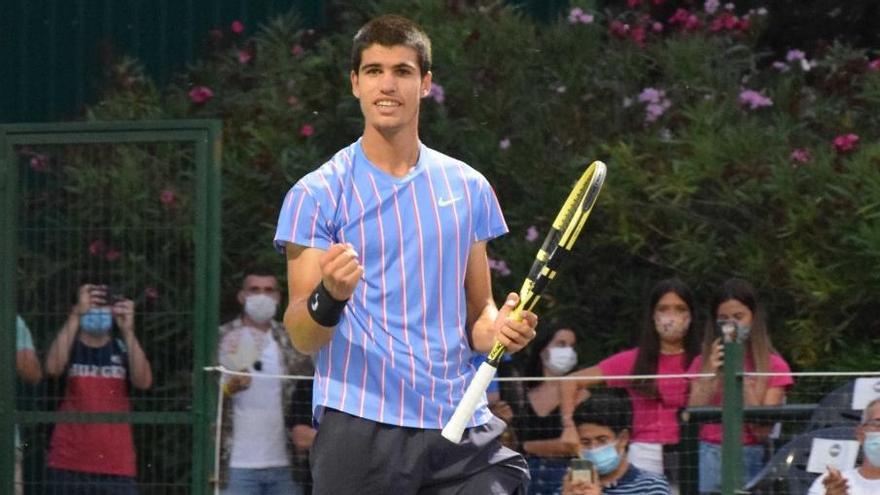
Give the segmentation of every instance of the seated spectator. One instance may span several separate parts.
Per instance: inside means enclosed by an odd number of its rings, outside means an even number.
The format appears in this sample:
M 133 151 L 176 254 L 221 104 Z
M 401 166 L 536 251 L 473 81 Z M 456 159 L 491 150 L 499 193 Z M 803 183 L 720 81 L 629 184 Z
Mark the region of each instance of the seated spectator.
M 581 448 L 580 457 L 591 462 L 598 475 L 598 482 L 573 481 L 571 471 L 564 477 L 562 495 L 670 495 L 670 489 L 667 480 L 661 475 L 644 471 L 632 465 L 628 459 L 627 449 L 632 429 L 631 425 L 632 409 L 629 399 L 607 393 L 595 392 L 576 409 L 573 416 L 579 438 Z
M 254 270 L 246 273 L 237 296 L 241 309 L 240 316 L 222 325 L 219 330 L 220 362 L 227 361 L 226 356 L 239 352 L 246 342 L 253 349 L 249 362 L 243 363 L 244 368 L 232 371 L 247 371 L 250 375 L 224 375 L 224 397 L 221 439 L 221 457 L 220 478 L 223 495 L 248 495 L 254 493 L 297 495 L 302 494 L 302 487 L 293 480 L 294 454 L 287 430 L 290 426 L 291 402 L 298 382 L 265 375 L 310 375 L 314 371 L 310 357 L 295 350 L 283 325 L 275 319 L 281 294 L 277 278 L 268 271 Z
M 42 373 L 40 363 L 35 351 L 31 334 L 29 329 L 21 317 L 16 317 L 16 369 L 18 377 L 26 384 L 36 384 L 42 379 Z M 14 480 L 15 486 L 14 495 L 23 495 L 23 471 L 22 467 L 23 457 L 19 432 L 16 424 L 15 433 L 15 476 Z
M 49 377 L 62 378 L 65 391 L 59 410 L 66 412 L 130 412 L 129 385 L 142 390 L 150 388 L 152 384 L 151 366 L 135 334 L 134 302 L 112 292 L 106 285 L 85 284 L 79 288 L 76 303 L 52 344 L 46 359 L 46 372 Z M 137 494 L 136 457 L 130 423 L 61 423 L 54 426 L 48 456 L 48 493 L 52 495 L 74 495 L 98 493 Z
M 559 493 L 569 458 L 576 453 L 576 448 L 560 439 L 563 430 L 559 407 L 560 403 L 560 381 L 556 380 L 527 381 L 526 401 L 522 408 L 516 411 L 513 421 L 517 437 L 521 443 L 521 450 L 526 456 L 531 476 L 529 495 L 554 495 Z M 560 377 L 572 370 L 577 365 L 577 355 L 575 351 L 576 335 L 572 329 L 564 325 L 554 325 L 555 330 L 540 333 L 532 347 L 526 370 L 526 376 Z M 585 390 L 580 399 L 586 396 Z
M 862 447 L 863 455 L 863 461 L 861 466 L 842 472 L 830 466 L 827 472 L 815 480 L 807 495 L 875 495 L 880 494 L 880 399 L 875 399 L 868 404 L 863 412 L 861 424 L 856 431 L 856 437 Z

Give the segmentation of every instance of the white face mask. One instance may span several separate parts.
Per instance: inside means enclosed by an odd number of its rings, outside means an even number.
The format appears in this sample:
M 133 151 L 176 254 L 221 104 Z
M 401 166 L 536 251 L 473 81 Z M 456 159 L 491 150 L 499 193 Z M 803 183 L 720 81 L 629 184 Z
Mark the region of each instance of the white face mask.
M 656 329 L 661 336 L 670 339 L 680 340 L 684 337 L 691 322 L 690 315 L 680 316 L 676 316 L 665 314 L 655 315 L 654 320 Z
M 244 305 L 244 313 L 250 318 L 256 322 L 261 324 L 269 321 L 275 316 L 278 302 L 272 297 L 264 294 L 248 295 Z
M 548 349 L 548 353 L 543 362 L 544 366 L 557 375 L 563 375 L 569 372 L 577 363 L 577 355 L 575 351 L 572 347 L 552 347 Z

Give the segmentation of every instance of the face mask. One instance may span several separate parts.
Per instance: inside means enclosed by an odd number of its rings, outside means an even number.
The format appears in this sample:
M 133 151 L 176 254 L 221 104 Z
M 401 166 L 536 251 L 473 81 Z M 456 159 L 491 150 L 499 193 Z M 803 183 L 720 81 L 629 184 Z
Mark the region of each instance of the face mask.
M 880 467 L 880 432 L 865 432 L 865 439 L 863 445 L 863 452 L 865 456 L 871 464 L 873 466 Z
M 745 343 L 749 338 L 751 329 L 750 326 L 738 324 L 737 322 L 736 327 L 736 336 L 737 342 L 741 343 Z
M 591 461 L 595 465 L 597 470 L 600 475 L 605 475 L 614 471 L 620 465 L 621 459 L 616 447 L 616 443 L 610 443 L 603 446 L 592 449 L 583 449 L 581 452 L 581 458 Z
M 249 295 L 245 300 L 244 311 L 246 315 L 256 322 L 261 324 L 269 321 L 275 316 L 277 308 L 277 301 L 270 296 L 263 294 Z
M 684 337 L 691 322 L 690 316 L 688 315 L 682 317 L 669 315 L 655 315 L 655 328 L 661 336 L 671 339 L 680 339 Z
M 567 374 L 577 363 L 577 355 L 573 348 L 569 347 L 553 347 L 548 349 L 548 354 L 543 363 L 546 368 L 559 375 Z
M 95 336 L 102 336 L 109 333 L 113 324 L 113 317 L 109 308 L 92 308 L 80 316 L 80 328 L 85 332 Z

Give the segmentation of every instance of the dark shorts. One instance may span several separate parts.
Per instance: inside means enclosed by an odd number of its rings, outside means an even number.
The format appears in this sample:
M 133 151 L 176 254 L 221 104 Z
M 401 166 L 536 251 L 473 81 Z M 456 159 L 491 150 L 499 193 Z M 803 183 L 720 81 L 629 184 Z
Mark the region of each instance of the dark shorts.
M 138 495 L 138 488 L 135 478 L 129 477 L 90 473 L 48 468 L 47 473 L 47 488 L 45 494 L 50 495 Z
M 440 431 L 401 427 L 379 423 L 330 409 L 325 409 L 310 456 L 313 479 L 313 495 L 470 495 L 525 495 L 528 485 L 528 468 L 521 454 L 502 446 L 498 438 L 506 426 L 500 419 L 494 418 L 484 426 L 467 429 L 460 444 L 454 444 L 441 437 Z

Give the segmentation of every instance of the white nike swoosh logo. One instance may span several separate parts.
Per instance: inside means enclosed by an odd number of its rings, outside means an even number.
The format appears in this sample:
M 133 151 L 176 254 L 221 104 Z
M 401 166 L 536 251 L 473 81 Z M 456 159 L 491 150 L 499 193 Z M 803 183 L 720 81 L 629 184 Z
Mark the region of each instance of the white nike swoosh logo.
M 311 303 L 311 307 L 312 311 L 316 311 L 318 307 L 318 295 L 319 294 L 315 293 L 313 302 Z
M 461 199 L 460 195 L 459 197 L 454 197 L 446 199 L 441 198 L 438 202 L 438 205 L 441 207 L 449 206 L 450 205 Z

